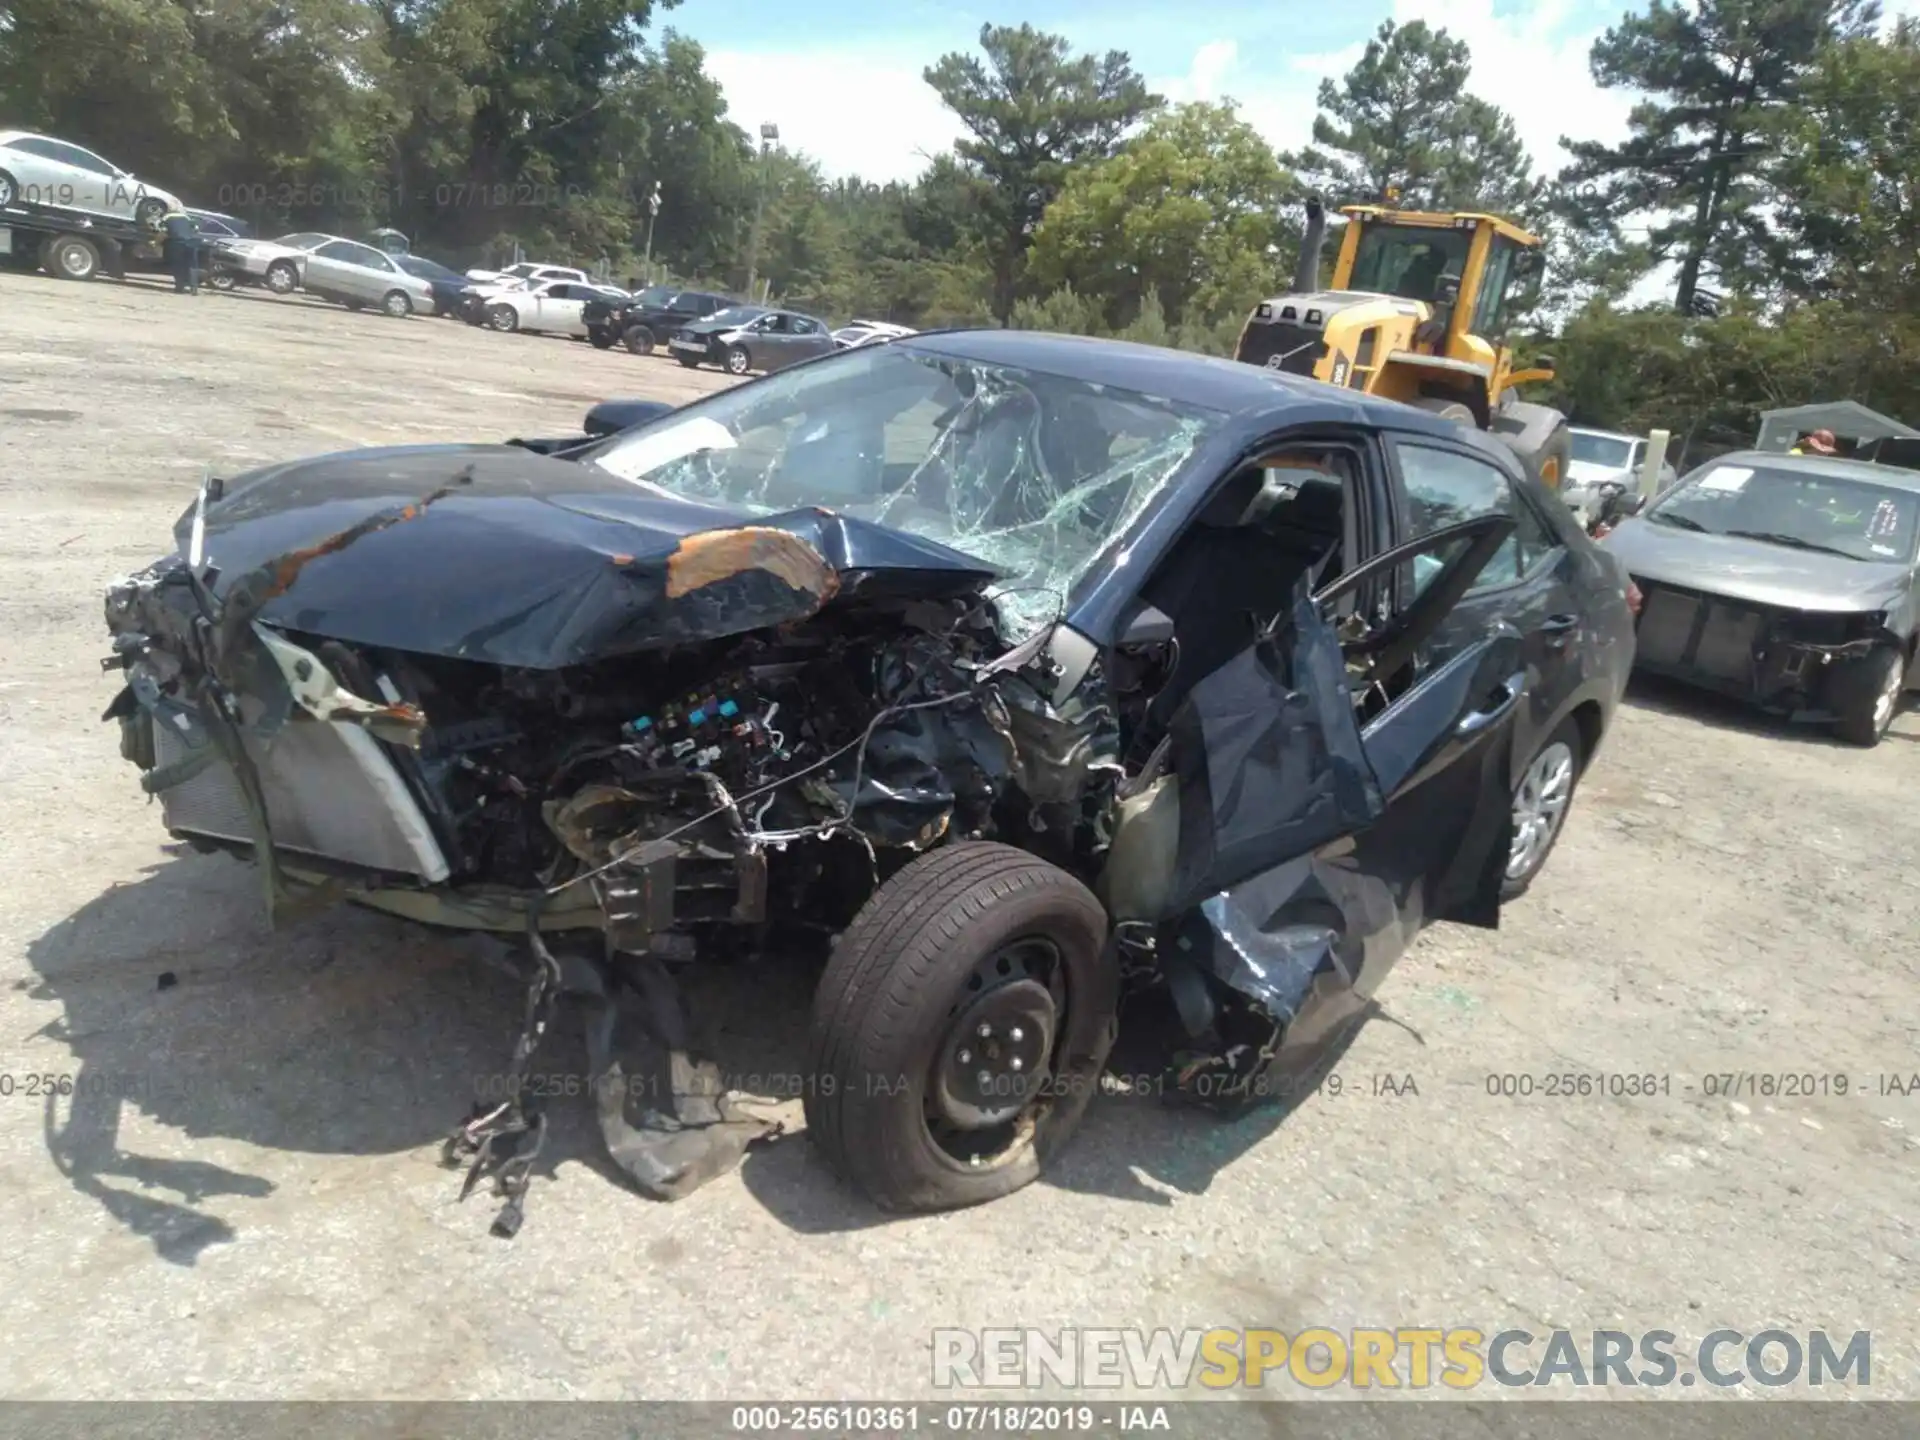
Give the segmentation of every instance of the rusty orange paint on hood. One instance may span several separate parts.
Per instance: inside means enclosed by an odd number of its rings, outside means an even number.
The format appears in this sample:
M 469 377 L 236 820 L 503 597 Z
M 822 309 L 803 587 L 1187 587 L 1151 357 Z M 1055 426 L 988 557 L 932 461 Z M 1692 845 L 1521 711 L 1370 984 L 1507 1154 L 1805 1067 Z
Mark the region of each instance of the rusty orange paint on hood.
M 668 559 L 666 594 L 672 600 L 750 570 L 764 570 L 796 590 L 813 596 L 820 605 L 832 598 L 838 587 L 838 573 L 813 546 L 799 536 L 777 528 L 752 526 L 696 533 L 682 540 Z

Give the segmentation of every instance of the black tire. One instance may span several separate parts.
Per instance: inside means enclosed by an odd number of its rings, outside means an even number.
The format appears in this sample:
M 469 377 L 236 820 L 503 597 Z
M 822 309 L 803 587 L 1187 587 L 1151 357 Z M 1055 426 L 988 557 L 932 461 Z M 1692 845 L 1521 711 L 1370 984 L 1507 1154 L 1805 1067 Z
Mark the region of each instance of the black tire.
M 19 185 L 10 172 L 0 169 L 0 209 L 11 208 L 19 203 Z
M 266 288 L 276 295 L 284 296 L 292 293 L 299 285 L 298 271 L 292 262 L 287 260 L 277 260 L 269 265 L 265 273 Z
M 137 202 L 134 211 L 134 218 L 137 224 L 148 229 L 158 229 L 169 208 L 166 202 L 156 197 L 144 197 Z
M 595 327 L 589 330 L 588 338 L 594 347 L 601 350 L 610 349 L 616 342 L 616 338 L 606 327 Z
M 1108 918 L 1093 893 L 1066 872 L 1014 847 L 983 841 L 948 844 L 911 862 L 875 893 L 837 942 L 814 1000 L 805 1109 L 809 1132 L 834 1167 L 883 1209 L 900 1212 L 936 1211 L 983 1203 L 1021 1188 L 1035 1179 L 1075 1129 L 1112 1047 L 1118 975 L 1105 951 Z M 938 1114 L 954 1090 L 935 1076 L 950 1061 L 965 1082 L 977 1066 L 1001 1065 L 1003 1073 L 974 1094 L 1003 1097 L 1019 1115 L 957 1130 Z M 1048 1031 L 1037 1023 L 1034 1038 L 1019 1035 L 1020 1006 L 1048 993 L 1065 996 L 1064 1016 L 1046 1000 L 1053 1021 L 1050 1047 L 1037 1043 Z M 1022 1097 L 996 1085 L 1016 1071 L 1047 1079 L 1045 1098 Z M 974 1019 L 998 1006 L 1000 1032 L 975 1042 Z M 948 1135 L 978 1137 L 963 1146 L 980 1159 L 964 1160 L 935 1136 L 936 1125 Z M 1016 1040 L 1038 1052 L 1030 1067 L 1011 1059 Z M 976 1058 L 965 1048 L 977 1043 L 995 1049 Z
M 407 318 L 413 316 L 414 310 L 411 297 L 405 292 L 397 288 L 388 292 L 382 297 L 381 308 L 383 313 L 394 318 Z
M 1500 895 L 1502 902 L 1515 900 L 1526 893 L 1549 859 L 1574 802 L 1585 761 L 1583 737 L 1576 721 L 1570 715 L 1538 746 L 1519 770 L 1514 792 L 1515 826 L 1514 851 L 1510 851 L 1510 865 L 1503 878 Z M 1522 869 L 1516 872 L 1511 866 L 1519 846 L 1519 826 L 1523 792 L 1534 776 L 1535 769 L 1559 747 L 1564 747 L 1568 767 L 1564 796 L 1542 841 Z
M 675 359 L 685 368 L 696 369 L 704 362 L 698 357 L 683 355 L 676 355 Z
M 43 264 L 48 274 L 60 279 L 79 281 L 92 280 L 99 271 L 101 260 L 99 248 L 88 238 L 76 235 L 57 235 L 48 240 L 43 253 Z
M 748 374 L 752 367 L 752 360 L 747 348 L 737 343 L 728 347 L 724 359 L 724 367 L 731 375 L 742 376 Z
M 647 325 L 637 324 L 627 328 L 621 338 L 627 349 L 633 354 L 639 356 L 651 355 L 655 347 L 656 337 Z
M 1906 659 L 1893 645 L 1883 645 L 1857 661 L 1839 668 L 1829 683 L 1829 706 L 1835 712 L 1834 733 L 1845 741 L 1868 749 L 1878 745 L 1903 707 Z
M 360 312 L 364 307 L 364 303 L 356 299 L 344 299 L 340 303 L 351 312 Z
M 519 329 L 518 313 L 508 304 L 495 304 L 488 307 L 485 312 L 485 320 L 488 327 L 500 333 L 513 333 Z
M 232 269 L 222 265 L 207 272 L 206 283 L 208 287 L 216 291 L 229 292 L 236 288 L 236 277 Z

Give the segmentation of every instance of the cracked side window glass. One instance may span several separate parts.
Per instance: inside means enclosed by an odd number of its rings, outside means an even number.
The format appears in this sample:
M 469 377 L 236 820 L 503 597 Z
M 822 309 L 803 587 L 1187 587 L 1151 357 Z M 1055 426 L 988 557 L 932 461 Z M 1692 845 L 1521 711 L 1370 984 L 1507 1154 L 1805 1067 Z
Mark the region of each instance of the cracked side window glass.
M 877 346 L 716 396 L 591 454 L 592 462 L 630 482 L 760 516 L 817 506 L 946 544 L 1002 571 L 995 593 L 1010 631 L 1023 633 L 1057 616 L 1072 585 L 1165 488 L 1222 415 L 1204 408 L 1037 371 Z

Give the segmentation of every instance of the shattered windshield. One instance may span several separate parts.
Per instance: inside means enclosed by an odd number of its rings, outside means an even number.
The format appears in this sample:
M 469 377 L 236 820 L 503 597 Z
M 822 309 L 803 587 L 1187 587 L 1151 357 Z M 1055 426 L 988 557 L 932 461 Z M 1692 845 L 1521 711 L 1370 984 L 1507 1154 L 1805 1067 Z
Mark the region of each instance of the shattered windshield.
M 1216 411 L 1028 369 L 976 362 L 887 345 L 864 347 L 718 395 L 588 453 L 590 462 L 624 479 L 686 498 L 766 514 L 816 506 L 934 540 L 977 558 L 1002 572 L 996 593 L 1010 629 L 1023 632 L 1057 617 L 1075 580 L 1142 513 L 1222 416 Z
M 1913 556 L 1920 519 L 1920 495 L 1861 480 L 1782 467 L 1715 464 L 1691 476 L 1645 513 L 1649 523 L 1692 531 L 1756 539 L 1788 548 L 1828 552 L 1867 562 L 1903 561 Z

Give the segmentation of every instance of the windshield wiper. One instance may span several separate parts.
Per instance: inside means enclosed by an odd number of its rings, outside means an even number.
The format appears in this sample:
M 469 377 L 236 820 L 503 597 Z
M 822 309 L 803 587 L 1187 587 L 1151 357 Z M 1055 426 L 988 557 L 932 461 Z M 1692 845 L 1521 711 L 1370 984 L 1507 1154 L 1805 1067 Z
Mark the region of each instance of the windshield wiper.
M 1747 538 L 1797 549 L 1835 555 L 1856 560 L 1862 558 L 1852 552 L 1793 535 L 1779 532 L 1762 532 L 1736 529 L 1722 532 L 1727 535 L 1742 538 Z
M 1700 533 L 1709 533 L 1704 525 L 1683 514 L 1660 512 L 1655 512 L 1647 517 L 1649 521 Z

